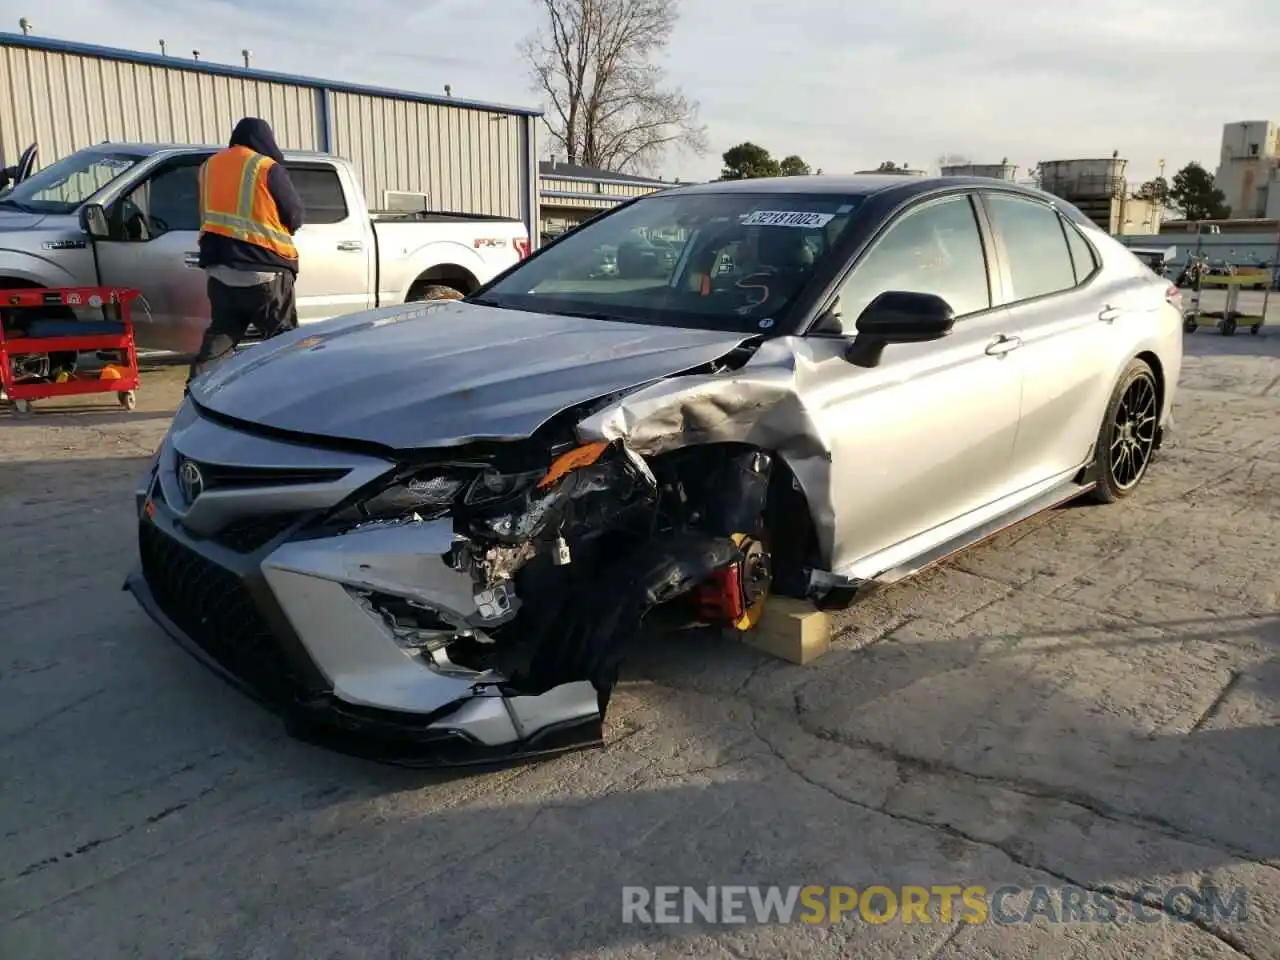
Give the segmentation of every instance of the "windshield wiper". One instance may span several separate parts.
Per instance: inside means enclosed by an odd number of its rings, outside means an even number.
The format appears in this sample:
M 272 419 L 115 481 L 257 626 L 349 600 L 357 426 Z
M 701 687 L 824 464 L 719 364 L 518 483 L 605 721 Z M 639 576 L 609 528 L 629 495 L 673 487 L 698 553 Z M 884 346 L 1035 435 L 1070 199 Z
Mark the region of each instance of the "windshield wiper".
M 33 213 L 37 211 L 35 211 L 21 204 L 16 201 L 6 197 L 0 197 L 0 205 L 10 206 L 22 212 Z

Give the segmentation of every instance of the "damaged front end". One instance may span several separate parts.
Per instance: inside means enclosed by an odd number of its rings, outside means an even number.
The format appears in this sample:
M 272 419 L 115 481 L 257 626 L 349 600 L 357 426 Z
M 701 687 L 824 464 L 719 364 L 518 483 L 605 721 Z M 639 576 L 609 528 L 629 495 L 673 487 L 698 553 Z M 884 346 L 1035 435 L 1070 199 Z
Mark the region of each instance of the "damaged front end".
M 481 463 L 449 462 L 413 470 L 388 486 L 333 513 L 317 537 L 284 544 L 263 565 L 274 592 L 306 636 L 344 638 L 333 643 L 350 649 L 351 630 L 331 621 L 336 607 L 315 594 L 314 577 L 340 582 L 365 615 L 393 637 L 399 651 L 427 669 L 416 677 L 374 665 L 368 644 L 360 667 L 330 674 L 345 712 L 365 706 L 428 715 L 433 727 L 483 737 L 488 747 L 521 756 L 601 743 L 603 718 L 625 654 L 653 608 L 670 604 L 687 621 L 746 630 L 757 622 L 773 581 L 763 524 L 773 464 L 769 454 L 747 449 L 717 456 L 663 458 L 651 464 L 620 441 L 572 446 L 542 470 L 499 470 Z M 343 659 L 321 639 L 313 642 L 321 663 Z
M 386 526 L 452 523 L 452 539 L 442 561 L 470 583 L 470 604 L 433 604 L 371 591 L 361 596 L 402 642 L 440 667 L 490 671 L 489 683 L 512 695 L 539 696 L 560 686 L 590 681 L 601 713 L 617 680 L 618 664 L 651 608 L 685 597 L 690 617 L 746 630 L 757 621 L 772 578 L 762 530 L 773 460 L 765 452 L 747 451 L 712 460 L 659 463 L 658 470 L 621 442 L 583 444 L 561 453 L 547 470 L 501 474 L 483 467 L 469 478 L 467 465 L 439 465 L 403 484 L 397 496 L 417 498 L 410 515 L 390 521 L 375 517 L 352 527 L 351 534 Z

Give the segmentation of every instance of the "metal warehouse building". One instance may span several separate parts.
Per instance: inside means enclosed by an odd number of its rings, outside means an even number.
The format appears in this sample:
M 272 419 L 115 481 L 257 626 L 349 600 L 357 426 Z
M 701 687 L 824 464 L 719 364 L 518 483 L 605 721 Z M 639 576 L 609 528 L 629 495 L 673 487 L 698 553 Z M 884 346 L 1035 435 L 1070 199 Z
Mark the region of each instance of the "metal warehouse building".
M 539 227 L 536 131 L 540 111 L 261 71 L 240 67 L 0 32 L 0 157 L 11 164 L 32 141 L 38 144 L 41 167 L 84 147 L 105 141 L 224 144 L 236 120 L 250 114 L 270 121 L 283 149 L 324 151 L 354 162 L 371 207 L 462 212 L 516 217 L 524 221 L 535 244 Z
M 541 230 L 545 238 L 550 239 L 627 200 L 674 186 L 672 182 L 606 171 L 552 160 L 540 163 Z

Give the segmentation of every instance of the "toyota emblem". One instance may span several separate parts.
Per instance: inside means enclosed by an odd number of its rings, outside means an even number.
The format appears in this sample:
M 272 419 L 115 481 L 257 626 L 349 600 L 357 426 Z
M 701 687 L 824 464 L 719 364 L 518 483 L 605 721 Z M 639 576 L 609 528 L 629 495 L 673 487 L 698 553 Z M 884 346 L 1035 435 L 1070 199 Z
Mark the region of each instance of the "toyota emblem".
M 193 503 L 204 490 L 204 478 L 198 466 L 190 460 L 182 460 L 179 466 L 178 478 L 183 494 L 188 504 Z

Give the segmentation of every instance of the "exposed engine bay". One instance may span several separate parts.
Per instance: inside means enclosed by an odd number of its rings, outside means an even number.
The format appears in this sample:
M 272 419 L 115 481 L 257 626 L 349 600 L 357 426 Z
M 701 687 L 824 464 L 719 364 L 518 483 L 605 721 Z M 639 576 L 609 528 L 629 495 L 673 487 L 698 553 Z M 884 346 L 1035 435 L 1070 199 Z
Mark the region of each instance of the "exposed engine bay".
M 536 696 L 567 682 L 590 680 L 603 713 L 625 652 L 653 608 L 679 600 L 687 621 L 747 630 L 757 623 L 774 583 L 765 516 L 775 464 L 770 454 L 754 449 L 697 448 L 647 461 L 620 441 L 579 444 L 559 454 L 547 470 L 503 475 L 479 464 L 443 463 L 396 487 L 397 506 L 414 510 L 407 521 L 372 517 L 355 527 L 453 516 L 454 541 L 446 563 L 471 578 L 475 611 L 464 623 L 442 610 L 372 592 L 363 597 L 405 644 L 415 647 L 438 668 L 493 670 L 507 677 L 510 691 Z M 374 499 L 361 508 L 376 511 L 393 506 Z

